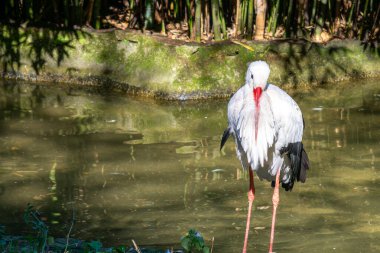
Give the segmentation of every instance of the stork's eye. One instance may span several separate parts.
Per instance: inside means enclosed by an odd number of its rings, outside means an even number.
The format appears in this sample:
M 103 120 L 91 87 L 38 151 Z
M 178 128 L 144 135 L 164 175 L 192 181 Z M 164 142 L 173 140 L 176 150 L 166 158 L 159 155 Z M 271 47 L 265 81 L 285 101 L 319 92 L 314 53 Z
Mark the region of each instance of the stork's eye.
M 253 74 L 251 74 L 251 79 L 253 79 Z

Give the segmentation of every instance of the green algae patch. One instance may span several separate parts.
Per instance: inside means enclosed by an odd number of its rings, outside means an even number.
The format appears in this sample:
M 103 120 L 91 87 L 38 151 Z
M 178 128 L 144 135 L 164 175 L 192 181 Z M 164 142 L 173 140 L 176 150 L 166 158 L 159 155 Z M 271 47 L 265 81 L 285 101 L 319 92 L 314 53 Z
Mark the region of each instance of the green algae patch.
M 181 55 L 177 53 L 175 46 L 168 45 L 166 46 L 150 38 L 145 39 L 141 36 L 138 41 L 137 45 L 132 45 L 135 47 L 134 52 L 128 55 L 128 64 L 124 65 L 124 71 L 126 75 L 126 82 L 145 89 L 162 92 L 176 92 L 173 86 L 173 84 L 177 77 L 178 73 L 177 72 L 185 61 Z M 136 42 L 131 42 L 127 40 L 123 42 L 129 44 L 133 44 Z
M 271 49 L 267 55 L 267 60 L 271 66 L 271 72 L 270 81 L 281 85 L 295 87 L 310 87 L 323 84 L 358 78 L 375 77 L 379 76 L 380 59 L 378 53 L 368 50 L 364 50 L 359 41 L 336 41 L 325 45 L 310 43 L 283 43 L 280 45 L 271 45 Z
M 96 32 L 79 30 L 73 31 L 59 31 L 36 29 L 13 29 L 2 27 L 3 34 L 0 41 L 1 63 L 0 69 L 4 77 L 41 81 L 65 82 L 80 85 L 91 85 L 111 90 L 146 96 L 168 99 L 192 99 L 216 97 L 227 97 L 243 84 L 247 67 L 250 62 L 257 60 L 266 60 L 271 68 L 270 82 L 289 89 L 303 89 L 338 81 L 367 77 L 380 77 L 380 51 L 377 44 L 364 45 L 357 41 L 334 41 L 324 45 L 301 41 L 245 42 L 252 50 L 230 41 L 208 44 L 188 43 L 170 40 L 162 36 L 120 31 Z

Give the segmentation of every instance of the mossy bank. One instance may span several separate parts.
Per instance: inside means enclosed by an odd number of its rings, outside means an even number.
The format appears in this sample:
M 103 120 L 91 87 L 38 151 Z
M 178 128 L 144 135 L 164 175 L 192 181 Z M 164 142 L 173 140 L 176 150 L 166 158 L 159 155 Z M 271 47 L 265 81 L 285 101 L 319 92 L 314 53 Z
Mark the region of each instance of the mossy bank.
M 243 84 L 246 69 L 249 62 L 257 60 L 266 60 L 271 68 L 270 82 L 289 89 L 293 88 L 302 89 L 333 82 L 366 77 L 380 77 L 380 50 L 377 44 L 363 44 L 358 41 L 333 41 L 325 45 L 299 41 L 245 42 L 252 50 L 230 41 L 210 44 L 200 44 L 169 40 L 157 35 L 144 35 L 138 32 L 110 31 L 105 32 L 75 31 L 58 31 L 35 29 L 11 29 L 3 26 L 0 44 L 2 62 L 0 70 L 5 78 L 16 78 L 39 81 L 62 82 L 80 85 L 86 85 L 133 94 L 168 99 L 190 99 L 228 97 Z

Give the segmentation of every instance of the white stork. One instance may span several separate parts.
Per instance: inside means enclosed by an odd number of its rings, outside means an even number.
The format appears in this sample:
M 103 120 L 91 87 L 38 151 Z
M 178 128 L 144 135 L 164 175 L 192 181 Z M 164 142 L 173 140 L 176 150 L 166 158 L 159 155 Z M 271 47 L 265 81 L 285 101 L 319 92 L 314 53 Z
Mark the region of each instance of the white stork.
M 277 208 L 279 201 L 279 188 L 280 182 L 286 191 L 292 190 L 295 181 L 306 182 L 306 171 L 309 167 L 309 160 L 302 143 L 304 123 L 301 111 L 297 104 L 285 91 L 274 85 L 267 83 L 270 71 L 268 64 L 263 61 L 257 61 L 250 64 L 247 71 L 245 84 L 233 95 L 228 104 L 228 126 L 223 135 L 220 148 L 222 148 L 231 133 L 235 138 L 237 155 L 243 168 L 249 170 L 250 180 L 250 185 L 248 193 L 248 199 L 249 203 L 243 252 L 246 253 L 250 223 L 252 206 L 255 195 L 253 172 L 257 174 L 260 179 L 266 179 L 274 183 L 274 191 L 272 199 L 273 211 L 269 252 L 272 252 Z

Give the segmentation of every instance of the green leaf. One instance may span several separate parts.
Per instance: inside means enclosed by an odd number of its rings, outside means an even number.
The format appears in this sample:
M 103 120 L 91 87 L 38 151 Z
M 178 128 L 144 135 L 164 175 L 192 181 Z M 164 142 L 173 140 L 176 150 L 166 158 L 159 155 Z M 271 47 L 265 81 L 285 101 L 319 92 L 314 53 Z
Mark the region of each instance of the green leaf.
M 203 246 L 203 251 L 201 252 L 206 253 L 210 253 L 210 251 L 209 247 L 205 246 L 204 248 Z
M 126 251 L 126 247 L 124 246 L 120 246 L 116 248 L 116 252 L 119 253 L 125 253 Z
M 187 251 L 191 250 L 190 249 L 191 240 L 190 239 L 187 235 L 185 238 L 184 236 L 181 240 L 181 246 Z
M 99 241 L 92 241 L 87 245 L 91 246 L 89 247 L 97 251 L 100 250 L 101 246 L 102 248 L 102 243 Z
M 200 252 L 205 253 L 205 252 L 209 253 L 210 252 L 209 248 L 205 246 L 204 238 L 202 237 L 201 233 L 200 233 L 194 229 L 190 229 L 187 235 L 181 238 L 181 245 L 185 250 L 187 252 Z

